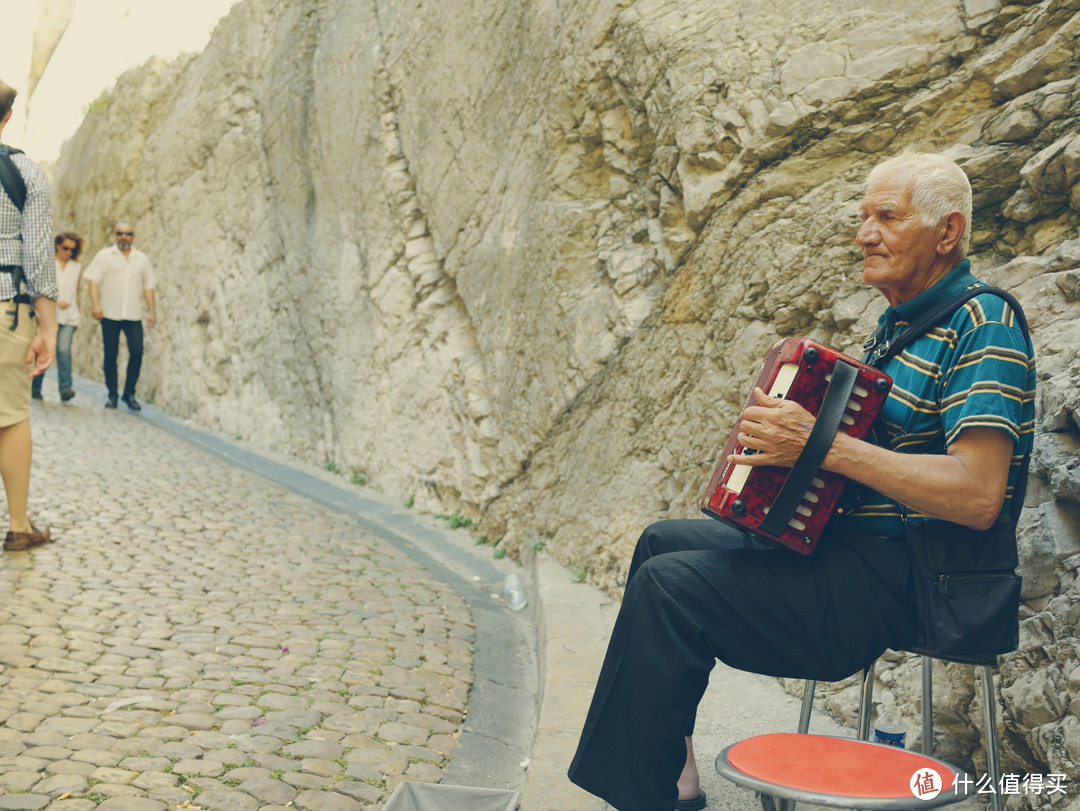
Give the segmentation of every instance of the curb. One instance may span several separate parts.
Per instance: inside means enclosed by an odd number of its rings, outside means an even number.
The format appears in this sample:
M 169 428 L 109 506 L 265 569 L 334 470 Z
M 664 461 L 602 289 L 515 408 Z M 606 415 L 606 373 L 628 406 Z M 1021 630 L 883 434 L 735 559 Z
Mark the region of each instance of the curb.
M 519 807 L 520 811 L 591 811 L 606 807 L 603 801 L 572 784 L 567 777 L 567 769 L 576 747 L 618 609 L 618 603 L 595 587 L 573 581 L 571 573 L 545 553 L 533 559 L 534 585 L 540 617 L 537 626 L 542 636 L 539 642 L 542 690 L 539 717 L 530 766 Z

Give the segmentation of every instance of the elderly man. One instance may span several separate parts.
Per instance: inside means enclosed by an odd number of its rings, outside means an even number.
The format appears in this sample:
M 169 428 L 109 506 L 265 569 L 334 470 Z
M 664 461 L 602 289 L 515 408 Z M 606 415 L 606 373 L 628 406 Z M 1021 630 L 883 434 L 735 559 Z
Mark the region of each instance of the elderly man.
M 142 304 L 144 299 L 148 310 L 147 325 L 153 327 L 156 322 L 153 273 L 150 261 L 146 254 L 132 247 L 135 233 L 131 223 L 120 221 L 115 228 L 115 245 L 99 251 L 86 271 L 93 317 L 101 322 L 104 353 L 104 374 L 108 395 L 106 408 L 116 408 L 118 404 L 117 358 L 121 331 L 125 336 L 129 356 L 122 399 L 131 411 L 140 411 L 141 407 L 134 396 L 141 367 L 143 349 Z
M 691 742 L 696 710 L 716 658 L 736 668 L 776 676 L 836 680 L 861 670 L 887 648 L 902 649 L 916 642 L 917 620 L 911 588 L 912 564 L 898 505 L 915 521 L 947 521 L 982 530 L 1010 511 L 1013 490 L 1033 438 L 1035 373 L 1032 346 L 1003 298 L 986 293 L 970 300 L 884 365 L 895 384 L 878 421 L 878 445 L 838 432 L 822 466 L 860 484 L 860 506 L 832 519 L 818 551 L 810 557 L 745 544 L 739 532 L 707 519 L 664 521 L 645 529 L 633 557 L 623 601 L 569 778 L 621 811 L 693 810 L 705 807 Z M 877 166 L 868 179 L 856 241 L 863 253 L 863 278 L 889 302 L 878 333 L 893 339 L 909 322 L 978 283 L 966 258 L 972 205 L 970 184 L 960 167 L 936 155 L 904 155 Z M 770 398 L 756 389 L 757 405 L 744 409 L 738 441 L 759 453 L 739 460 L 747 464 L 791 467 L 803 449 L 815 419 L 795 402 Z
M 21 551 L 50 541 L 49 528 L 39 529 L 30 522 L 27 512 L 32 448 L 30 422 L 31 377 L 43 374 L 54 356 L 57 335 L 55 262 L 52 255 L 52 225 L 49 187 L 44 171 L 21 152 L 0 146 L 0 301 L 0 312 L 6 316 L 0 328 L 0 472 L 6 493 L 10 528 L 3 543 L 6 551 Z M 0 134 L 10 119 L 16 90 L 0 81 Z

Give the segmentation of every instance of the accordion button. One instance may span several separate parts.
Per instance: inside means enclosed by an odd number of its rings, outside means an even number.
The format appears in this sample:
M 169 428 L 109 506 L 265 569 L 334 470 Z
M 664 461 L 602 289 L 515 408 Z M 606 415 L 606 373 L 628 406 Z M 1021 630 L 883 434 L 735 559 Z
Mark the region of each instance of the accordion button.
M 745 515 L 746 511 L 746 506 L 741 500 L 737 500 L 732 503 L 731 508 L 733 513 L 740 516 Z

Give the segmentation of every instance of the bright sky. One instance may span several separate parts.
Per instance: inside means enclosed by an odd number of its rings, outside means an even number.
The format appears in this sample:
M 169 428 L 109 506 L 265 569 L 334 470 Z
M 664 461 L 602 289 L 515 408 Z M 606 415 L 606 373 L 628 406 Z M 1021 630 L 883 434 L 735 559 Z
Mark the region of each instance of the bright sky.
M 61 145 L 79 126 L 86 106 L 112 85 L 120 74 L 154 56 L 170 58 L 186 51 L 202 51 L 218 21 L 227 13 L 236 0 L 73 0 L 74 15 L 30 101 L 30 116 L 26 119 L 26 97 L 34 32 L 44 16 L 45 0 L 0 0 L 0 14 L 4 30 L 4 47 L 0 49 L 0 78 L 20 91 L 12 121 L 4 131 L 4 143 L 20 147 L 36 160 L 53 163 L 58 157 Z

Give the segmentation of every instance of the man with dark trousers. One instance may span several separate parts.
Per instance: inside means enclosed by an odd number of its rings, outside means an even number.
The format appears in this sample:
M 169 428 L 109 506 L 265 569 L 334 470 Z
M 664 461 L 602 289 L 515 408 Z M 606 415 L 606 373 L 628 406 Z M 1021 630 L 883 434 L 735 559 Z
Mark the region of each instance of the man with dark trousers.
M 48 183 L 43 169 L 20 152 L 0 145 L 0 471 L 7 499 L 9 527 L 3 546 L 6 551 L 22 551 L 51 541 L 50 531 L 33 526 L 27 514 L 32 450 L 30 423 L 31 377 L 43 374 L 54 358 L 57 333 L 55 302 L 58 293 L 55 275 L 51 206 Z M 11 117 L 16 91 L 0 80 L 0 135 Z
M 621 811 L 693 811 L 706 807 L 691 743 L 696 711 L 716 658 L 736 668 L 773 676 L 837 681 L 865 667 L 887 648 L 900 650 L 915 644 L 917 629 L 910 554 L 903 521 L 949 522 L 984 531 L 1009 512 L 1034 430 L 1035 367 L 1033 347 L 1009 305 L 997 295 L 978 294 L 884 364 L 895 383 L 877 422 L 878 445 L 837 432 L 822 467 L 846 477 L 863 495 L 857 507 L 832 518 L 816 552 L 809 557 L 745 542 L 740 532 L 711 519 L 661 521 L 647 528 L 638 541 L 620 610 L 569 775 L 571 780 Z M 922 315 L 981 283 L 971 274 L 967 254 L 973 197 L 964 171 L 942 156 L 908 154 L 883 162 L 871 172 L 860 210 L 862 223 L 854 240 L 863 253 L 862 279 L 882 293 L 889 305 L 879 321 L 882 346 Z M 756 404 L 743 410 L 737 441 L 756 454 L 737 457 L 740 464 L 792 467 L 806 443 L 815 419 L 795 401 L 773 398 L 755 388 Z
M 141 408 L 135 397 L 136 386 L 140 372 L 143 350 L 142 305 L 144 300 L 148 309 L 147 325 L 152 328 L 156 322 L 153 271 L 147 254 L 131 247 L 136 233 L 129 222 L 121 221 L 115 227 L 115 245 L 100 251 L 86 270 L 92 307 L 92 316 L 101 322 L 104 351 L 104 375 L 108 393 L 106 408 L 116 408 L 118 404 L 117 360 L 120 334 L 124 333 L 129 355 L 122 399 L 130 410 L 138 412 Z

